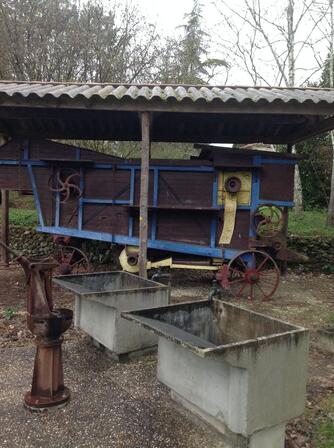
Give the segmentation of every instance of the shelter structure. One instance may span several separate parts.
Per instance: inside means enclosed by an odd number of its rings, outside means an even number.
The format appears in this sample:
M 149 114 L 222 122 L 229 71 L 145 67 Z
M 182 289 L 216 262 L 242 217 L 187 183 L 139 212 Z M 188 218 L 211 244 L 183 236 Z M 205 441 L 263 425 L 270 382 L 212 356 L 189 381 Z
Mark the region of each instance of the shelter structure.
M 151 142 L 233 143 L 244 144 L 259 142 L 269 144 L 284 144 L 290 153 L 294 144 L 327 131 L 334 129 L 334 89 L 249 87 L 168 85 L 137 85 L 54 83 L 0 81 L 0 133 L 9 138 L 34 139 L 75 139 L 141 141 L 141 165 L 139 211 L 139 258 L 140 274 L 146 276 L 148 229 L 148 204 L 150 153 Z

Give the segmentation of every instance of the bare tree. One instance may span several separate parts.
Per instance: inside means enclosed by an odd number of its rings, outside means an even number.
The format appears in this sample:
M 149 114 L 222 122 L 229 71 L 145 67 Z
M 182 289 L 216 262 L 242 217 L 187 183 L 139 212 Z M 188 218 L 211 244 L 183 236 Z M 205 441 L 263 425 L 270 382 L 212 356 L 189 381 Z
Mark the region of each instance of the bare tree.
M 304 0 L 298 3 L 298 10 L 294 0 L 286 0 L 282 8 L 278 9 L 276 4 L 275 8 L 262 0 L 244 0 L 242 9 L 231 6 L 230 2 L 223 0 L 216 0 L 215 3 L 224 24 L 230 31 L 230 37 L 223 40 L 223 46 L 233 55 L 233 59 L 237 66 L 249 75 L 254 84 L 265 84 L 269 86 L 282 86 L 293 87 L 297 84 L 302 86 L 321 71 L 321 67 L 318 62 L 316 48 L 321 44 L 318 29 L 325 15 L 320 14 L 315 18 L 310 14 L 315 0 Z M 303 211 L 302 191 L 299 171 L 297 166 L 295 177 L 295 209 L 298 213 Z M 311 48 L 314 57 L 307 59 L 308 65 L 299 66 L 300 61 Z M 276 16 L 272 13 L 276 9 Z
M 313 22 L 317 24 L 317 27 L 320 34 L 326 47 L 326 61 L 318 55 L 318 62 L 320 67 L 324 67 L 324 71 L 329 73 L 323 73 L 323 87 L 327 87 L 334 88 L 334 5 L 333 0 L 314 1 L 314 8 L 312 12 L 312 16 Z M 333 227 L 334 227 L 334 131 L 329 132 L 332 149 L 332 160 L 331 181 L 330 196 L 327 214 L 327 225 Z M 319 16 L 324 19 L 319 23 L 318 18 Z

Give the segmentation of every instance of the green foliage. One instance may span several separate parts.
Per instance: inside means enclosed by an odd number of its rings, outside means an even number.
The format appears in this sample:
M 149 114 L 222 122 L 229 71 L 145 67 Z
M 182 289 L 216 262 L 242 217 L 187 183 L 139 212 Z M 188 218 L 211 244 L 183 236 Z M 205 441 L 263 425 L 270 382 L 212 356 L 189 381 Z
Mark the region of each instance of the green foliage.
M 334 228 L 328 227 L 326 225 L 326 210 L 309 210 L 300 215 L 294 212 L 295 211 L 290 211 L 289 216 L 289 225 L 288 229 L 290 234 L 296 235 L 307 236 L 323 236 L 334 237 Z
M 296 152 L 304 158 L 299 163 L 299 164 L 303 194 L 304 208 L 310 209 L 319 208 L 317 209 L 327 208 L 329 200 L 330 190 L 331 164 L 332 152 L 328 136 L 324 135 L 316 138 L 310 139 L 302 144 L 296 145 Z
M 316 425 L 315 430 L 314 442 L 314 446 L 318 448 L 334 448 L 334 418 L 333 420 L 334 412 L 334 399 L 331 395 L 324 400 L 322 404 L 323 416 Z
M 13 308 L 11 306 L 10 308 L 6 308 L 3 313 L 3 315 L 4 319 L 9 320 L 10 320 L 15 317 L 15 316 L 17 312 L 17 308 Z
M 330 87 L 330 54 L 328 54 L 324 64 L 322 73 L 320 81 L 320 87 Z
M 26 227 L 37 225 L 38 220 L 37 216 L 37 212 L 35 210 L 25 209 L 21 208 L 23 209 L 10 209 L 9 212 L 9 223 L 12 225 L 17 225 L 28 226 Z
M 326 419 L 326 420 L 322 422 L 317 426 L 315 439 L 317 448 L 334 448 L 334 422 L 330 419 Z
M 163 83 L 172 83 L 176 84 L 180 83 L 189 84 L 207 84 L 216 75 L 216 71 L 223 67 L 228 69 L 228 65 L 225 60 L 214 58 L 209 58 L 209 34 L 205 32 L 202 26 L 202 4 L 197 0 L 193 0 L 193 5 L 191 11 L 184 16 L 185 23 L 179 27 L 182 31 L 181 39 L 171 38 L 166 39 L 165 46 L 161 51 L 160 62 L 160 70 L 158 76 L 158 80 Z
M 0 37 L 0 78 L 5 79 L 55 81 L 107 82 L 141 82 L 152 78 L 152 67 L 156 66 L 158 36 L 155 27 L 150 24 L 135 5 L 130 2 L 91 0 L 84 1 L 72 0 L 1 0 L 0 15 L 0 26 L 2 31 Z
M 329 313 L 328 315 L 327 313 L 326 320 L 326 324 L 330 326 L 334 325 L 334 313 Z

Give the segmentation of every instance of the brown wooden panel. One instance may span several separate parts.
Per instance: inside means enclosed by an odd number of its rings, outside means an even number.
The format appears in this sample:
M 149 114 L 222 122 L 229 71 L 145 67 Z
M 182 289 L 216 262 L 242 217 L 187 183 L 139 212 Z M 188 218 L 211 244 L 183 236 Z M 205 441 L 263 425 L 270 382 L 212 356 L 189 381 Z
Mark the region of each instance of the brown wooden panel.
M 180 172 L 164 171 L 159 174 L 158 204 L 163 206 L 170 205 L 183 205 L 186 207 L 210 207 L 212 204 L 212 195 L 213 173 L 189 172 Z
M 249 236 L 250 224 L 250 211 L 246 210 L 237 210 L 234 232 L 232 238 L 230 245 L 224 245 L 224 247 L 240 249 L 244 250 L 248 249 Z M 223 229 L 224 221 L 224 210 L 220 214 L 219 221 L 217 226 L 216 241 L 216 246 L 218 246 L 219 239 L 221 235 Z
M 14 139 L 0 147 L 0 159 L 5 160 L 19 160 L 20 158 L 20 154 L 23 154 L 23 140 L 19 139 Z
M 26 167 L 20 166 L 0 166 L 0 188 L 11 190 L 30 190 L 31 186 Z
M 209 213 L 194 211 L 171 211 L 159 210 L 157 218 L 157 233 L 156 238 L 160 240 L 179 242 L 206 246 L 210 244 L 210 239 L 211 217 Z
M 50 159 L 50 158 L 62 160 L 75 160 L 75 156 L 76 154 L 75 149 L 71 146 L 58 143 L 48 140 L 31 140 L 29 143 L 29 155 L 31 159 L 39 160 L 44 159 Z
M 264 200 L 283 201 L 293 201 L 294 177 L 294 165 L 278 164 L 265 164 L 260 172 L 260 199 Z
M 235 150 L 235 154 L 225 154 L 220 152 L 216 152 L 212 151 L 213 153 L 213 157 L 214 165 L 217 166 L 224 166 L 225 163 L 228 166 L 234 165 L 232 166 L 238 167 L 248 165 L 253 165 L 253 156 L 251 153 L 250 155 L 238 154 L 238 150 Z
M 75 201 L 70 201 L 65 203 L 61 203 L 60 206 L 60 226 L 64 227 L 73 228 L 77 228 L 78 224 L 78 202 L 77 200 Z M 54 214 L 53 214 L 53 220 L 54 218 Z
M 96 169 L 86 169 L 84 183 L 85 184 L 84 193 L 85 198 L 122 200 L 128 200 L 130 195 L 130 170 Z
M 120 235 L 128 235 L 128 208 L 120 206 L 110 205 L 102 205 L 88 204 L 84 206 L 83 221 L 83 229 L 93 231 L 110 233 Z
M 133 236 L 135 237 L 139 237 L 139 210 L 132 210 L 130 211 L 132 218 L 133 216 Z M 151 226 L 152 222 L 151 218 L 152 214 L 152 210 L 148 210 L 148 239 L 152 238 L 151 237 L 151 231 L 152 227 Z
M 34 167 L 33 172 L 35 179 L 37 189 L 44 221 L 45 225 L 53 225 L 54 223 L 55 197 L 55 196 L 49 189 L 48 181 L 51 175 L 51 169 L 42 167 Z
M 34 160 L 47 159 L 72 160 L 76 160 L 77 156 L 77 149 L 80 149 L 80 159 L 85 160 L 90 160 L 113 163 L 122 159 L 115 157 L 88 149 L 78 148 L 72 145 L 68 145 L 61 143 L 55 142 L 50 140 L 38 139 L 34 139 L 29 142 L 30 159 L 36 159 Z
M 135 175 L 134 197 L 134 204 L 139 206 L 140 194 L 140 171 L 136 170 Z M 153 186 L 154 180 L 153 173 L 151 170 L 149 173 L 149 182 L 148 201 L 148 205 L 152 205 L 153 203 Z

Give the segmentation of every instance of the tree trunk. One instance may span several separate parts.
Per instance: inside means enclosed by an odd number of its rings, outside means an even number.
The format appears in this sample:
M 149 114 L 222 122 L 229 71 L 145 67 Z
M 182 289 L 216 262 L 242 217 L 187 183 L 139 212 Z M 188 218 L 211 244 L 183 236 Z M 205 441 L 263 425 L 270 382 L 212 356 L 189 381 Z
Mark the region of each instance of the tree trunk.
M 296 213 L 300 215 L 303 214 L 304 210 L 303 205 L 303 196 L 302 187 L 299 169 L 298 165 L 297 164 L 295 168 L 294 185 L 294 202 L 295 204 L 294 209 Z
M 333 131 L 331 132 L 330 132 L 332 148 L 333 153 L 332 154 L 332 165 L 331 182 L 330 197 L 328 209 L 327 214 L 327 226 L 329 226 L 334 227 L 334 135 Z
M 331 180 L 330 199 L 327 214 L 327 226 L 334 227 L 334 135 L 332 130 L 330 134 L 332 149 L 332 165 Z M 330 24 L 331 28 L 330 45 L 330 55 L 329 53 L 330 60 L 329 66 L 330 74 L 329 72 L 330 87 L 333 88 L 334 84 L 334 62 L 333 57 L 334 57 L 333 53 L 334 45 L 334 29 L 333 6 L 333 0 L 329 0 L 330 14 Z
M 287 12 L 287 39 L 288 61 L 288 77 L 289 83 L 288 87 L 295 87 L 295 56 L 294 52 L 295 44 L 294 16 L 294 0 L 289 0 L 286 12 Z M 297 214 L 302 214 L 304 210 L 303 209 L 303 197 L 302 186 L 300 176 L 300 172 L 297 164 L 295 168 L 294 185 L 294 199 L 295 205 L 294 209 Z M 292 152 L 295 153 L 295 146 L 292 147 Z

